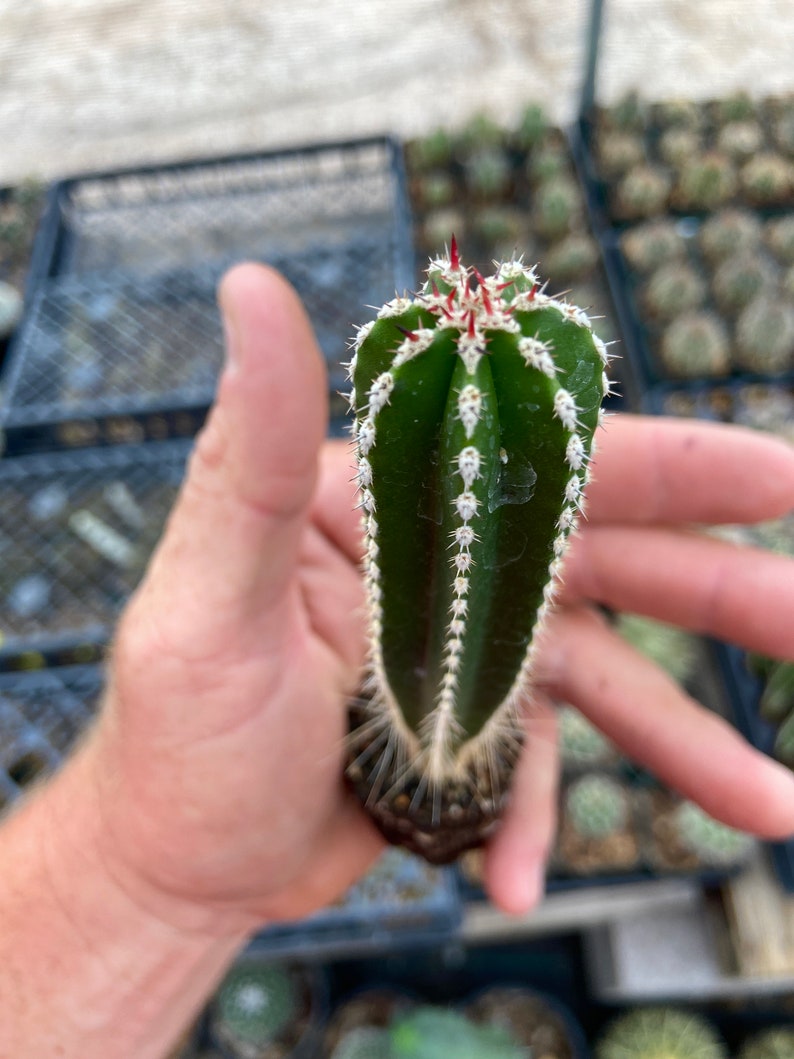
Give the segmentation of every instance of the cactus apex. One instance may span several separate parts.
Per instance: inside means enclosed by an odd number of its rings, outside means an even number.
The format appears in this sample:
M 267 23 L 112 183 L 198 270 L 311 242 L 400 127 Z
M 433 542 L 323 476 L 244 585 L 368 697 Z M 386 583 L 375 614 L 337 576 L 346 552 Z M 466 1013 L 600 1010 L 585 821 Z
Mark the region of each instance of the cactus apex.
M 536 272 L 517 257 L 499 264 L 488 278 L 464 266 L 455 237 L 444 254 L 430 261 L 426 283 L 414 297 L 398 296 L 357 332 L 350 369 L 358 481 L 365 538 L 365 569 L 370 631 L 369 667 L 358 701 L 351 706 L 350 781 L 388 837 L 417 849 L 429 859 L 447 860 L 481 839 L 500 814 L 522 739 L 518 705 L 531 680 L 535 644 L 554 599 L 567 544 L 583 510 L 589 462 L 602 399 L 609 390 L 607 348 L 592 333 L 592 322 L 583 310 L 547 293 Z

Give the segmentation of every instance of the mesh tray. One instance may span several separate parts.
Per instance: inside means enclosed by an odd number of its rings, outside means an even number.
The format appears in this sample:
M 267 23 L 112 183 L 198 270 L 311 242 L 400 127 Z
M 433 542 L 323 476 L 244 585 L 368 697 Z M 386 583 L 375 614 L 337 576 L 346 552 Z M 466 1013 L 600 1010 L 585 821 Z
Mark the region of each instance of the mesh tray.
M 141 578 L 182 479 L 190 443 L 177 441 L 49 454 L 34 454 L 0 463 L 0 658 L 28 651 L 48 651 L 56 645 L 105 642 L 116 617 Z
M 95 711 L 103 686 L 103 670 L 94 666 L 74 666 L 45 672 L 0 676 L 0 813 L 18 798 L 27 784 L 50 773 L 56 768 L 89 722 Z
M 39 285 L 10 351 L 0 415 L 10 452 L 132 438 L 118 428 L 118 417 L 129 416 L 139 424 L 134 438 L 186 433 L 159 419 L 150 430 L 153 413 L 194 412 L 196 428 L 211 402 L 222 360 L 222 333 L 215 293 L 218 280 L 231 264 L 244 258 L 266 261 L 284 273 L 304 299 L 328 364 L 332 395 L 345 382 L 341 366 L 353 327 L 367 317 L 367 306 L 379 304 L 413 283 L 413 260 L 401 155 L 390 140 L 374 141 L 71 180 L 55 187 L 33 258 Z M 333 398 L 332 417 L 342 413 L 342 403 Z

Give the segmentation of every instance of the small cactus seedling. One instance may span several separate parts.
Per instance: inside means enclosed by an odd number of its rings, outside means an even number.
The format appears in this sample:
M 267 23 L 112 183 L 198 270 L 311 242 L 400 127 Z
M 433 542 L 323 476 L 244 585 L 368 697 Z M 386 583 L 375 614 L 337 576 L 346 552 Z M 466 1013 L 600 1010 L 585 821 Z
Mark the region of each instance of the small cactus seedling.
M 706 284 L 695 268 L 684 262 L 674 262 L 660 267 L 649 279 L 643 290 L 642 300 L 649 315 L 658 321 L 669 321 L 683 312 L 695 309 L 703 303 L 707 290 Z
M 678 210 L 713 210 L 725 204 L 735 192 L 737 184 L 737 178 L 734 166 L 730 158 L 718 151 L 708 151 L 687 161 L 682 169 L 673 194 L 673 201 Z
M 766 206 L 786 204 L 794 193 L 794 166 L 789 160 L 774 152 L 761 152 L 747 162 L 740 171 L 740 179 L 742 190 L 750 202 L 755 205 Z
M 659 356 L 665 371 L 675 378 L 720 376 L 729 373 L 731 364 L 731 349 L 725 325 L 717 315 L 707 310 L 699 310 L 681 315 L 667 327 L 662 335 Z
M 783 372 L 791 368 L 794 363 L 794 305 L 773 295 L 761 294 L 743 310 L 737 321 L 735 359 L 738 366 L 746 371 L 764 374 L 773 374 Z
M 591 766 L 604 763 L 615 757 L 615 749 L 608 739 L 586 718 L 576 709 L 567 705 L 562 705 L 558 708 L 557 715 L 560 755 L 563 767 Z
M 729 827 L 711 817 L 695 803 L 684 801 L 675 811 L 674 815 L 677 834 L 682 844 L 705 864 L 713 866 L 724 866 L 736 863 L 746 857 L 752 846 L 752 839 L 746 834 Z
M 794 1028 L 781 1026 L 763 1031 L 753 1036 L 743 1044 L 738 1059 L 794 1059 Z
M 682 166 L 687 160 L 701 151 L 703 146 L 700 134 L 695 130 L 684 127 L 675 127 L 668 130 L 659 138 L 659 155 L 670 165 L 676 167 Z
M 669 1007 L 637 1008 L 614 1020 L 596 1047 L 596 1059 L 728 1059 L 728 1052 L 714 1027 L 704 1018 L 690 1011 Z
M 528 1051 L 518 1044 L 509 1031 L 503 1026 L 473 1023 L 462 1011 L 425 1006 L 397 1020 L 390 1029 L 391 1058 L 396 1059 L 448 1059 L 453 1056 L 457 1059 L 531 1059 Z
M 701 656 L 698 641 L 695 635 L 677 627 L 638 615 L 630 614 L 620 614 L 616 621 L 616 629 L 623 639 L 638 651 L 667 672 L 678 682 L 684 684 L 692 677 L 697 668 Z
M 564 802 L 566 816 L 576 833 L 583 838 L 596 841 L 604 839 L 625 827 L 629 818 L 629 801 L 625 787 L 618 781 L 603 773 L 591 773 L 574 781 L 567 790 Z
M 794 215 L 790 214 L 768 222 L 765 231 L 767 243 L 774 254 L 782 263 L 794 265 Z
M 572 177 L 560 176 L 554 179 L 546 181 L 538 186 L 533 203 L 532 212 L 535 229 L 542 236 L 552 239 L 563 235 L 569 231 L 582 215 L 583 205 L 580 188 Z
M 602 397 L 608 391 L 606 350 L 583 311 L 547 295 L 533 271 L 516 259 L 500 265 L 491 278 L 476 276 L 462 265 L 454 239 L 450 255 L 431 261 L 426 284 L 416 297 L 395 299 L 357 333 L 351 367 L 359 484 L 366 531 L 366 573 L 370 618 L 369 672 L 359 701 L 352 703 L 349 778 L 386 836 L 441 864 L 482 841 L 498 820 L 521 739 L 515 712 L 531 678 L 533 647 L 554 594 L 569 537 L 578 519 Z
M 300 979 L 293 969 L 274 962 L 244 961 L 232 967 L 220 986 L 212 1006 L 211 1030 L 219 1043 L 231 1049 L 241 1059 L 259 1059 L 265 1047 L 280 1038 L 290 1025 L 301 1013 L 304 1002 Z
M 374 1026 L 359 1026 L 353 1028 L 341 1038 L 331 1054 L 330 1059 L 392 1059 L 392 1054 L 389 1038 L 389 1034 L 386 1029 Z
M 639 224 L 626 231 L 621 238 L 621 248 L 629 264 L 638 272 L 649 273 L 665 264 L 682 259 L 686 253 L 686 243 L 675 222 L 660 219 Z
M 720 130 L 718 138 L 718 146 L 721 151 L 736 161 L 741 162 L 746 160 L 752 156 L 762 147 L 764 138 L 762 128 L 757 122 L 749 121 L 738 121 L 729 123 Z
M 618 184 L 615 195 L 615 209 L 620 217 L 629 220 L 647 218 L 664 211 L 670 194 L 671 182 L 669 175 L 662 167 L 646 164 L 641 164 L 632 168 Z
M 549 272 L 563 282 L 580 279 L 590 273 L 598 263 L 599 258 L 597 244 L 591 236 L 584 232 L 571 232 L 549 248 L 546 258 Z
M 718 306 L 727 314 L 736 314 L 744 308 L 757 296 L 765 292 L 774 292 L 778 277 L 777 266 L 759 254 L 736 254 L 722 262 L 715 271 L 713 279 L 713 293 Z
M 626 173 L 634 166 L 643 163 L 646 157 L 643 139 L 639 134 L 633 132 L 615 131 L 602 133 L 598 141 L 598 165 L 601 175 L 607 179 L 613 179 Z
M 763 227 L 759 218 L 749 211 L 736 208 L 725 208 L 705 219 L 699 231 L 698 242 L 705 259 L 715 265 L 737 254 L 747 253 L 756 250 L 761 242 Z

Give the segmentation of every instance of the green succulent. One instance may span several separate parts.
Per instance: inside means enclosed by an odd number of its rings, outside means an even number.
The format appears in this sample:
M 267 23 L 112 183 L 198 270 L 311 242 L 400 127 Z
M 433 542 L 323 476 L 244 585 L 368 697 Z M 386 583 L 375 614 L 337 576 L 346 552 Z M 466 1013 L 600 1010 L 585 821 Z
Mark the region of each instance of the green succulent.
M 674 262 L 661 266 L 652 274 L 643 288 L 642 301 L 645 309 L 649 315 L 658 320 L 664 322 L 671 320 L 688 311 L 698 308 L 703 302 L 707 293 L 707 285 L 695 268 L 683 262 Z
M 704 152 L 688 160 L 681 169 L 673 194 L 675 206 L 680 210 L 714 210 L 725 204 L 735 193 L 737 186 L 737 175 L 731 159 L 721 152 L 714 150 Z
M 463 161 L 464 181 L 469 193 L 477 197 L 488 199 L 496 198 L 504 195 L 509 187 L 512 179 L 512 169 L 510 159 L 504 150 L 497 146 L 483 146 L 471 151 Z
M 597 265 L 599 258 L 598 247 L 593 237 L 583 232 L 571 232 L 548 248 L 545 258 L 545 264 L 549 273 L 562 282 L 580 279 L 590 273 Z
M 635 130 L 644 128 L 647 118 L 647 106 L 638 91 L 631 89 L 626 92 L 614 103 L 600 112 L 605 125 L 620 129 L 631 129 Z
M 686 243 L 678 228 L 676 222 L 665 219 L 660 219 L 641 223 L 627 230 L 621 237 L 621 248 L 629 264 L 637 271 L 647 273 L 673 261 L 680 261 L 686 253 Z
M 438 128 L 425 135 L 417 138 L 409 142 L 406 148 L 407 159 L 412 170 L 416 172 L 427 172 L 448 167 L 454 155 L 454 142 L 451 133 L 443 128 Z
M 544 107 L 537 103 L 529 103 L 523 109 L 513 136 L 514 144 L 521 150 L 527 151 L 531 150 L 541 142 L 548 128 L 548 120 Z
M 416 197 L 425 209 L 434 209 L 449 205 L 454 201 L 456 194 L 456 187 L 454 179 L 446 170 L 430 170 L 419 176 L 416 182 Z
M 642 1007 L 630 1011 L 614 1020 L 596 1046 L 595 1053 L 596 1059 L 728 1059 L 727 1049 L 711 1023 L 693 1012 L 670 1007 Z
M 742 312 L 737 321 L 735 356 L 736 364 L 742 369 L 763 374 L 776 374 L 790 369 L 794 363 L 794 305 L 772 295 L 760 294 Z
M 649 218 L 665 210 L 671 190 L 671 179 L 665 170 L 660 167 L 649 164 L 641 164 L 633 167 L 618 183 L 615 194 L 615 209 L 620 217 L 627 220 Z
M 720 131 L 718 137 L 718 146 L 720 151 L 737 162 L 743 162 L 757 153 L 764 143 L 764 136 L 762 128 L 756 121 L 742 120 L 727 123 Z
M 690 158 L 699 154 L 703 148 L 702 138 L 699 132 L 694 129 L 686 127 L 674 127 L 664 132 L 659 141 L 659 153 L 666 163 L 675 167 L 682 166 Z
M 393 1059 L 389 1033 L 388 1029 L 372 1026 L 357 1026 L 348 1031 L 339 1041 L 331 1054 L 330 1059 Z
M 486 148 L 502 148 L 506 142 L 507 136 L 506 130 L 502 124 L 485 111 L 478 111 L 471 115 L 456 136 L 459 155 L 464 156 L 473 151 L 477 151 Z
M 576 779 L 569 785 L 564 798 L 564 809 L 566 817 L 577 834 L 586 839 L 601 840 L 624 828 L 629 818 L 629 800 L 625 786 L 617 780 L 603 773 L 593 772 Z
M 788 214 L 782 217 L 771 220 L 766 224 L 765 233 L 767 244 L 775 255 L 782 263 L 794 265 L 794 214 Z
M 563 765 L 590 766 L 604 763 L 614 756 L 615 752 L 613 745 L 579 710 L 567 705 L 561 705 L 557 711 L 558 733 L 561 760 Z
M 606 179 L 613 179 L 626 173 L 633 167 L 645 161 L 646 157 L 644 142 L 641 136 L 634 131 L 605 131 L 597 140 L 597 156 L 599 173 Z
M 715 103 L 715 111 L 718 122 L 729 123 L 740 121 L 748 121 L 756 117 L 758 107 L 752 96 L 746 90 L 739 90 Z
M 245 960 L 233 966 L 219 987 L 212 1004 L 212 1029 L 219 1042 L 235 1049 L 240 1059 L 257 1059 L 265 1045 L 278 1039 L 301 1011 L 302 1003 L 302 985 L 298 974 L 293 968 L 274 962 Z
M 540 235 L 551 239 L 559 237 L 568 232 L 581 217 L 583 206 L 580 188 L 573 178 L 563 176 L 543 183 L 538 186 L 533 199 L 532 214 L 534 228 Z
M 747 834 L 736 830 L 714 819 L 696 804 L 685 800 L 675 809 L 674 818 L 677 835 L 684 846 L 704 863 L 714 866 L 723 866 L 736 863 L 744 858 L 752 847 L 752 839 Z
M 748 200 L 755 205 L 766 206 L 786 203 L 794 192 L 794 165 L 788 160 L 773 152 L 759 152 L 740 169 L 741 188 Z
M 735 254 L 721 263 L 715 271 L 712 285 L 716 302 L 723 312 L 730 314 L 737 314 L 761 294 L 774 292 L 778 277 L 778 270 L 771 262 L 761 255 L 755 254 Z
M 757 215 L 747 210 L 734 207 L 727 207 L 715 213 L 703 221 L 698 234 L 698 242 L 704 257 L 713 264 L 717 264 L 736 254 L 743 254 L 755 251 L 761 243 L 764 227 Z
M 531 184 L 539 184 L 556 179 L 563 175 L 569 176 L 571 167 L 571 160 L 568 152 L 563 144 L 554 142 L 548 142 L 540 145 L 529 154 L 525 166 L 526 175 Z
M 698 102 L 688 98 L 680 97 L 658 102 L 653 107 L 653 124 L 659 128 L 681 128 L 696 129 L 701 127 L 703 123 L 703 112 L 702 105 Z
M 775 757 L 789 768 L 794 769 L 794 709 L 781 724 L 776 734 L 773 750 Z
M 717 315 L 707 310 L 700 310 L 684 314 L 672 322 L 665 330 L 661 338 L 659 357 L 664 369 L 672 376 L 677 378 L 721 376 L 729 373 L 731 365 L 731 350 L 729 338 L 725 325 Z
M 498 1025 L 474 1023 L 461 1012 L 450 1009 L 425 1006 L 397 1019 L 390 1029 L 391 1059 L 458 1059 L 531 1059 L 527 1050 L 520 1046 L 506 1028 Z
M 754 1035 L 744 1043 L 739 1053 L 738 1059 L 794 1059 L 794 1028 L 782 1026 L 765 1030 Z
M 794 709 L 794 662 L 767 660 L 767 668 L 764 674 L 765 682 L 760 702 L 760 711 L 762 716 L 771 723 L 780 724 Z
M 679 683 L 686 684 L 693 676 L 697 668 L 701 653 L 698 639 L 695 635 L 675 626 L 639 615 L 625 613 L 618 616 L 616 620 L 616 629 L 622 638 L 638 651 L 668 673 Z

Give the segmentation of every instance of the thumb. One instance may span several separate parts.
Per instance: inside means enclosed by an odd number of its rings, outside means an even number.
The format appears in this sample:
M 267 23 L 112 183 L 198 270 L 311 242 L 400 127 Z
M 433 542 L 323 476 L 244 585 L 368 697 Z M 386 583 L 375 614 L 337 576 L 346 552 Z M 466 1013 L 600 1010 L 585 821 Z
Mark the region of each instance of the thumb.
M 327 402 L 324 364 L 299 297 L 284 279 L 265 266 L 246 264 L 233 268 L 220 283 L 219 300 L 226 334 L 227 358 L 213 409 L 191 455 L 186 480 L 136 603 L 146 605 L 160 627 L 176 633 L 188 623 L 196 654 L 258 635 L 278 626 L 277 604 L 283 598 L 295 567 L 301 532 L 315 484 L 318 451 L 326 433 Z

